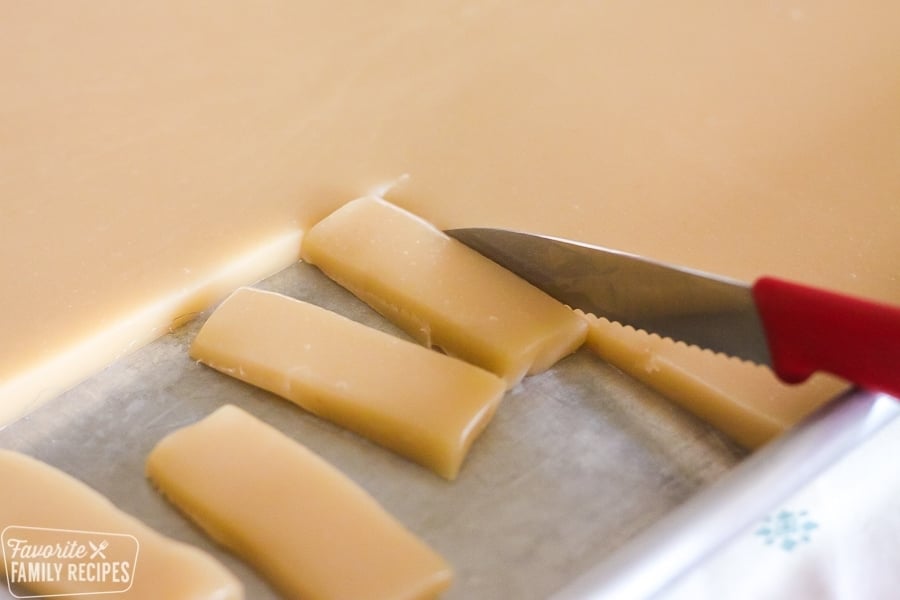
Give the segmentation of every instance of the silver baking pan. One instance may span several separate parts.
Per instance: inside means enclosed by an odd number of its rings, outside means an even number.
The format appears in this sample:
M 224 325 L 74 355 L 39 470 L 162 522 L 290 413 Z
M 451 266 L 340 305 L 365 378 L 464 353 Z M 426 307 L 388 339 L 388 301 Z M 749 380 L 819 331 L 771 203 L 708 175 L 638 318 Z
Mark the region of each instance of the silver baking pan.
M 896 415 L 894 404 L 875 412 L 880 397 L 860 392 L 838 400 L 799 430 L 749 458 L 718 433 L 584 350 L 569 357 L 546 373 L 529 378 L 507 394 L 493 422 L 475 444 L 459 478 L 452 483 L 361 438 L 310 415 L 286 401 L 193 362 L 186 350 L 207 315 L 123 358 L 75 388 L 0 431 L 0 446 L 30 454 L 74 475 L 162 533 L 210 551 L 244 581 L 248 599 L 279 598 L 248 566 L 210 541 L 155 492 L 144 476 L 144 461 L 151 448 L 167 433 L 202 418 L 224 403 L 239 405 L 320 454 L 376 497 L 386 509 L 448 559 L 457 572 L 448 600 L 637 597 L 652 595 L 698 561 L 804 481 Z M 383 319 L 309 265 L 298 263 L 257 286 L 305 299 L 375 327 L 402 335 Z M 683 543 L 687 535 L 703 538 L 704 543 Z M 14 493 L 15 482 L 3 482 L 7 493 Z

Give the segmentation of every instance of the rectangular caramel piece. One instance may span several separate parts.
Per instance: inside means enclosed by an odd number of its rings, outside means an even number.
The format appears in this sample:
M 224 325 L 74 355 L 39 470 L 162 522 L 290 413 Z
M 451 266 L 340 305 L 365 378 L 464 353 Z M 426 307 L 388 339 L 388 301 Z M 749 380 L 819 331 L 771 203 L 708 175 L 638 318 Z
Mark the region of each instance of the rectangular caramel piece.
M 829 398 L 837 396 L 849 384 L 829 375 L 819 372 L 803 385 L 789 385 L 777 382 L 771 369 L 664 338 L 602 319 L 594 318 L 585 345 L 599 356 L 613 364 L 726 434 L 744 448 L 755 449 L 770 441 L 810 414 Z
M 133 600 L 239 600 L 244 597 L 242 584 L 215 559 L 198 549 L 165 537 L 115 506 L 102 495 L 71 476 L 31 457 L 12 451 L 0 450 L 0 481 L 5 482 L 5 491 L 0 496 L 0 528 L 3 532 L 5 560 L 0 562 L 0 571 L 14 583 L 20 583 L 29 593 L 43 596 L 85 594 L 108 594 Z M 28 547 L 62 546 L 70 551 L 43 558 L 37 572 L 29 572 Z M 85 548 L 80 558 L 73 558 L 75 545 Z M 13 552 L 14 545 L 19 547 L 20 562 Z
M 238 408 L 227 404 L 201 421 L 168 435 L 152 450 L 147 463 L 148 475 L 163 494 L 216 540 L 252 564 L 287 597 L 308 600 L 410 600 L 434 598 L 451 584 L 452 572 L 444 560 L 385 511 L 370 495 L 313 452 Z
M 535 287 L 452 238 L 422 219 L 380 198 L 366 197 L 348 203 L 315 225 L 305 235 L 300 249 L 303 260 L 312 263 L 423 344 L 441 348 L 446 352 L 487 369 L 503 377 L 511 388 L 527 374 L 543 371 L 579 347 L 585 339 L 587 326 L 582 317 Z
M 191 346 L 191 356 L 216 369 L 281 396 L 315 414 L 351 430 L 428 467 L 449 480 L 456 477 L 470 446 L 493 416 L 505 390 L 503 381 L 492 373 L 361 324 L 320 307 L 271 292 L 242 287 L 222 303 L 204 325 Z

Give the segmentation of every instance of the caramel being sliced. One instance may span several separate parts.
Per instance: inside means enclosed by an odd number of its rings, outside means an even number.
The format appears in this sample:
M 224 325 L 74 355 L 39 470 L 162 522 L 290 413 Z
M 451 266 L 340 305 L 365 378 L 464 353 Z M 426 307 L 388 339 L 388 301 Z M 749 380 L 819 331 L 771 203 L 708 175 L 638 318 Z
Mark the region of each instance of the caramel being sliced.
M 773 373 L 765 367 L 725 356 L 620 325 L 604 319 L 593 319 L 586 345 L 598 355 L 667 397 L 724 433 L 745 448 L 754 449 L 773 439 L 810 414 L 829 398 L 837 395 L 848 387 L 847 382 L 821 372 L 804 384 L 796 386 L 779 383 Z
M 105 594 L 139 600 L 238 600 L 243 598 L 243 586 L 227 569 L 209 555 L 195 548 L 165 537 L 116 507 L 102 495 L 76 479 L 40 461 L 14 451 L 0 450 L 0 481 L 5 482 L 6 490 L 0 497 L 0 528 L 3 532 L 5 560 L 0 562 L 0 571 L 14 584 L 21 583 L 29 594 L 101 597 L 92 594 Z M 27 558 L 35 547 L 43 547 L 46 551 L 39 559 Z M 47 545 L 58 550 L 47 555 Z
M 388 514 L 371 496 L 313 452 L 238 408 L 227 404 L 196 424 L 174 432 L 157 444 L 147 460 L 148 475 L 162 493 L 216 540 L 252 564 L 287 597 L 307 600 L 432 599 L 449 586 L 453 573 L 443 559 Z
M 516 385 L 526 374 L 543 371 L 578 348 L 585 339 L 587 326 L 583 318 L 535 287 L 452 238 L 422 219 L 379 198 L 365 197 L 348 203 L 312 227 L 305 235 L 301 249 L 302 259 L 315 265 L 423 344 L 441 348 L 446 352 L 487 369 L 503 377 L 509 386 Z
M 192 344 L 191 356 L 213 368 L 284 397 L 311 412 L 355 432 L 428 467 L 447 479 L 455 478 L 472 443 L 491 419 L 506 389 L 502 380 L 488 371 L 368 327 L 320 307 L 271 292 L 242 288 L 229 297 L 209 318 Z

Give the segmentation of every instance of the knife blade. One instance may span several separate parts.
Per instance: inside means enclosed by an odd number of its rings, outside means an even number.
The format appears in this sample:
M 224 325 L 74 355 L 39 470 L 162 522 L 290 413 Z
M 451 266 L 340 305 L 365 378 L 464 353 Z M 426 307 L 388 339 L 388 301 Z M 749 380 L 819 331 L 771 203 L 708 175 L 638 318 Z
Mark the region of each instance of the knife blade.
M 844 378 L 860 386 L 900 397 L 900 307 L 876 302 L 773 277 L 762 277 L 751 284 L 683 267 L 671 265 L 624 252 L 550 236 L 503 229 L 478 227 L 446 230 L 447 234 L 516 274 L 570 307 L 651 333 L 768 366 L 784 381 L 794 383 L 806 380 L 814 371 L 825 371 Z

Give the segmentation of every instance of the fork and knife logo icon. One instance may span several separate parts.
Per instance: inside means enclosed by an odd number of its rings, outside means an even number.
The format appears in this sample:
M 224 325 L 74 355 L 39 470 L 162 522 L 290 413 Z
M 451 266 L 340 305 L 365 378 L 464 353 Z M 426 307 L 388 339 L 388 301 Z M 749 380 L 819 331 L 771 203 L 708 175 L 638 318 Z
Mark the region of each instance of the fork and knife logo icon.
M 106 556 L 105 556 L 104 551 L 108 548 L 109 544 L 107 540 L 103 540 L 100 544 L 95 544 L 89 541 L 88 543 L 92 551 L 90 558 L 91 560 L 95 559 L 99 556 L 101 559 L 106 560 Z

